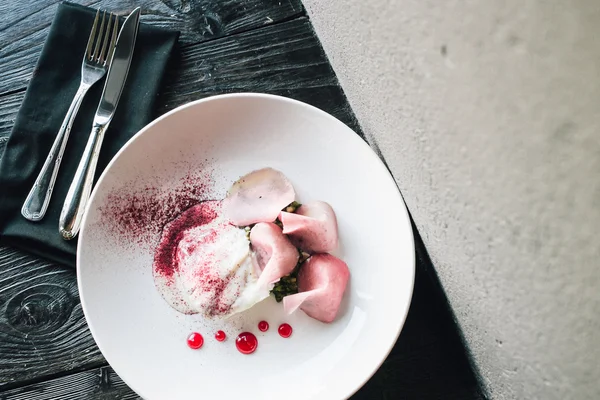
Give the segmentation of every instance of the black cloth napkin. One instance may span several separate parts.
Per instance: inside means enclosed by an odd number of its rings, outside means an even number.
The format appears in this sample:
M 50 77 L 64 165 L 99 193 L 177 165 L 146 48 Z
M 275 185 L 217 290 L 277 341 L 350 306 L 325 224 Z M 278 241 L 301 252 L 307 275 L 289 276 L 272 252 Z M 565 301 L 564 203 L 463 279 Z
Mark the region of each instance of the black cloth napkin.
M 96 10 L 66 2 L 60 4 L 27 90 L 0 163 L 0 241 L 54 261 L 74 267 L 77 240 L 64 241 L 58 231 L 58 222 L 63 203 L 91 130 L 93 118 L 103 89 L 104 79 L 96 83 L 87 94 L 74 122 L 49 206 L 43 221 L 31 222 L 21 216 L 20 209 L 44 162 L 80 82 L 81 64 Z M 96 180 L 116 152 L 139 130 L 152 120 L 156 98 L 168 60 L 179 37 L 179 33 L 140 23 L 134 53 L 127 80 L 113 119 L 106 133 L 99 158 L 96 176 Z

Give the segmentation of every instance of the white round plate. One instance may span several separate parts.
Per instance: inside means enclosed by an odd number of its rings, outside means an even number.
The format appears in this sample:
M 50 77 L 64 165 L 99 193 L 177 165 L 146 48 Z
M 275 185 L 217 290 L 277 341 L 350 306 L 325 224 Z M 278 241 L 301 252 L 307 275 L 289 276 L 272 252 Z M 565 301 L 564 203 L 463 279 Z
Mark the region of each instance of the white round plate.
M 393 179 L 381 161 L 363 140 L 339 120 L 312 106 L 282 97 L 260 94 L 234 94 L 211 97 L 184 105 L 155 120 L 133 137 L 112 160 L 96 184 L 80 234 L 77 258 L 78 283 L 84 313 L 94 338 L 104 356 L 120 377 L 144 399 L 260 399 L 295 400 L 322 399 L 331 400 L 348 398 L 374 374 L 394 345 L 408 313 L 414 279 L 414 244 L 407 211 Z M 152 275 L 153 250 L 159 234 L 141 235 L 136 231 L 122 233 L 129 221 L 114 213 L 116 205 L 129 195 L 174 191 L 188 176 L 212 176 L 211 197 L 223 197 L 230 184 L 244 174 L 263 167 L 272 167 L 281 171 L 292 181 L 300 201 L 323 200 L 331 204 L 337 215 L 340 235 L 340 248 L 335 254 L 348 264 L 351 276 L 338 317 L 332 324 L 323 324 L 298 311 L 289 317 L 281 305 L 270 297 L 231 321 L 220 323 L 205 321 L 200 315 L 181 315 L 165 302 L 155 287 Z M 234 339 L 244 329 L 255 333 L 259 341 L 257 352 L 244 356 L 236 350 Z M 191 331 L 199 331 L 205 338 L 204 346 L 198 350 L 187 348 L 186 338 Z M 278 335 L 277 328 L 281 322 L 289 322 L 295 331 L 287 340 Z M 224 329 L 229 338 L 221 344 L 214 339 L 215 329 Z M 270 323 L 270 331 L 258 332 L 257 323 L 263 318 Z

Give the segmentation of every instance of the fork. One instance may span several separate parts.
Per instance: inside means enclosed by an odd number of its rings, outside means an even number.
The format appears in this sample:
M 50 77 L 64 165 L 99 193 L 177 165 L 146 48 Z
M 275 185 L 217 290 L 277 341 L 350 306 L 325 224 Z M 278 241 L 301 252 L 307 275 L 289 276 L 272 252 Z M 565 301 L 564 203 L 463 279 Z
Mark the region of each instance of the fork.
M 82 63 L 80 85 L 67 112 L 48 155 L 35 182 L 22 206 L 21 213 L 27 220 L 38 221 L 43 218 L 47 210 L 71 129 L 77 113 L 88 90 L 105 75 L 110 65 L 114 51 L 114 42 L 110 42 L 111 30 L 117 32 L 118 26 L 118 17 L 112 13 L 108 13 L 108 20 L 105 28 L 106 11 L 103 12 L 99 30 L 98 25 L 100 11 L 98 10 L 94 20 Z

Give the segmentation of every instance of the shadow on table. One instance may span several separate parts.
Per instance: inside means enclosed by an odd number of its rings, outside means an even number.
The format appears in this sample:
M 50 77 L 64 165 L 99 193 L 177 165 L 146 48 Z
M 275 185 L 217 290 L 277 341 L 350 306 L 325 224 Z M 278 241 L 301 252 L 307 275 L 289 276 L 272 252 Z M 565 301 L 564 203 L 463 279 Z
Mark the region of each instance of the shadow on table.
M 420 236 L 413 223 L 413 231 L 415 236 L 416 266 L 415 286 L 411 305 L 405 325 L 397 342 L 387 359 L 370 381 L 353 396 L 351 400 L 392 399 L 438 399 L 451 400 L 486 399 L 485 395 L 470 361 L 467 350 L 462 342 L 460 332 L 454 320 L 453 315 Z

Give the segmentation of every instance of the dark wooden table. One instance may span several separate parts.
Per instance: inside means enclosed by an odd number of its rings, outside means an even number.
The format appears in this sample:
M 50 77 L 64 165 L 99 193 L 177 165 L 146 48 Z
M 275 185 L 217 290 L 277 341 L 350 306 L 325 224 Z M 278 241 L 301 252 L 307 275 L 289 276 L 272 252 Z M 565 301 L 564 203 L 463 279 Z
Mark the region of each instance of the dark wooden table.
M 78 0 L 83 4 L 124 13 L 138 5 L 142 6 L 142 22 L 170 27 L 181 31 L 180 48 L 173 58 L 160 99 L 157 116 L 183 103 L 221 93 L 250 91 L 278 94 L 306 102 L 333 114 L 361 135 L 360 128 L 299 0 L 99 0 Z M 54 264 L 8 247 L 0 246 L 0 399 L 138 399 L 137 395 L 123 383 L 106 362 L 93 340 L 85 322 L 78 295 L 75 270 Z M 484 398 L 452 314 L 420 238 L 415 229 L 417 260 L 416 286 L 407 322 L 395 347 L 381 368 L 352 399 L 477 399 Z M 5 0 L 0 3 L 0 149 L 1 155 L 58 4 L 57 0 Z

